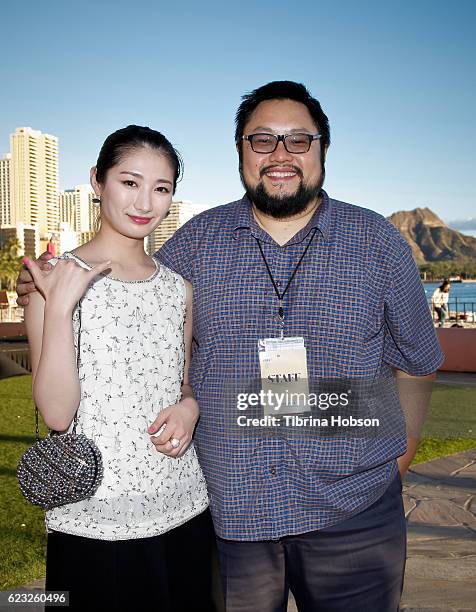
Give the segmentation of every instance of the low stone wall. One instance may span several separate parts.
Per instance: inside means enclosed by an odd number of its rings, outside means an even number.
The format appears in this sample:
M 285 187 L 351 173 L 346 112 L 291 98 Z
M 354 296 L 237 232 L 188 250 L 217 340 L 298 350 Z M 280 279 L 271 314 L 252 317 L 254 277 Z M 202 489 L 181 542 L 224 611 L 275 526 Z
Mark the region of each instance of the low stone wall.
M 0 339 L 9 339 L 26 338 L 26 330 L 24 322 L 0 322 Z
M 440 369 L 441 371 L 460 372 L 476 372 L 476 329 L 468 329 L 456 328 L 438 328 L 437 333 L 442 349 L 445 354 L 445 360 Z

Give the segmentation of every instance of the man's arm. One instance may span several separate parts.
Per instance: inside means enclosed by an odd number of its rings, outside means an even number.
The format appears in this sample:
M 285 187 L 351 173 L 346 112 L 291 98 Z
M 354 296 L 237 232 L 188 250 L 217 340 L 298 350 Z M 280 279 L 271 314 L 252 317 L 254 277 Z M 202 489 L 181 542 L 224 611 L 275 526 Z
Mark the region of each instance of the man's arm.
M 443 362 L 444 358 L 435 330 L 431 311 L 410 246 L 390 223 L 386 221 L 380 232 L 385 248 L 381 256 L 388 266 L 387 272 L 387 288 L 384 299 L 385 317 L 385 334 L 383 360 L 394 372 L 400 403 L 405 415 L 407 446 L 405 453 L 399 457 L 398 464 L 401 475 L 404 476 L 414 457 L 417 450 L 429 405 L 435 373 Z M 435 293 L 431 299 L 434 304 Z
M 433 382 L 436 377 L 436 373 L 424 376 L 412 376 L 401 370 L 394 369 L 396 379 L 400 402 L 402 408 L 405 416 L 407 436 L 407 451 L 397 459 L 397 461 L 402 480 L 412 462 L 418 448 L 424 423 L 428 410 L 431 397 Z

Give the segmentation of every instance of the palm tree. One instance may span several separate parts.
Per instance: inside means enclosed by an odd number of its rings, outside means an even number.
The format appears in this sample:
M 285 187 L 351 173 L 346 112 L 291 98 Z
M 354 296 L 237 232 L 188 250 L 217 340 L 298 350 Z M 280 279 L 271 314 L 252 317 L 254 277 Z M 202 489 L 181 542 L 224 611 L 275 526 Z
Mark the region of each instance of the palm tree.
M 18 254 L 21 247 L 17 238 L 11 238 L 5 242 L 0 249 L 0 287 L 11 291 L 15 289 L 15 282 L 22 264 L 22 258 Z

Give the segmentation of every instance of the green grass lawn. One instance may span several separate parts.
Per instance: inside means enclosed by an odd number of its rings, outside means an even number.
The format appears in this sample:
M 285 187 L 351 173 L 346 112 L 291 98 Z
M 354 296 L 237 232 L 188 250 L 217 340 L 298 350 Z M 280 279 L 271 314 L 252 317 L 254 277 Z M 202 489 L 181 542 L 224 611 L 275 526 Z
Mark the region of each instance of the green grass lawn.
M 441 385 L 434 385 L 430 410 L 424 429 L 422 441 L 413 462 L 414 464 L 419 463 L 443 456 L 453 454 L 476 447 L 476 389 Z
M 0 591 L 44 576 L 44 555 L 46 539 L 42 510 L 27 503 L 17 486 L 16 469 L 19 458 L 25 449 L 35 441 L 35 428 L 34 407 L 31 399 L 31 376 L 21 376 L 0 380 L 0 536 L 1 540 L 0 553 Z
M 46 540 L 42 510 L 27 503 L 19 492 L 16 476 L 16 468 L 20 455 L 35 439 L 34 409 L 31 399 L 31 376 L 21 376 L 0 381 L 0 534 L 1 538 L 0 553 L 0 590 L 20 585 L 44 576 L 44 554 Z M 476 447 L 476 389 L 436 386 L 433 394 L 430 415 L 425 428 L 425 437 L 415 459 L 416 463 Z

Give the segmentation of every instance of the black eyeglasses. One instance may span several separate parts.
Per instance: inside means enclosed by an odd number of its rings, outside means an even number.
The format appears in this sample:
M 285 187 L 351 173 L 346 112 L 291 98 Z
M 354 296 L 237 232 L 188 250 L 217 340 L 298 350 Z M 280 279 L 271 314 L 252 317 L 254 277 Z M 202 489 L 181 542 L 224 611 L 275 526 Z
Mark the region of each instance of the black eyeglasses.
M 249 141 L 253 151 L 257 153 L 271 153 L 275 151 L 280 141 L 282 141 L 286 150 L 290 153 L 305 153 L 309 151 L 312 141 L 317 140 L 321 138 L 321 134 L 316 134 L 298 133 L 277 135 L 266 133 L 256 133 L 258 134 L 243 135 L 241 139 Z

